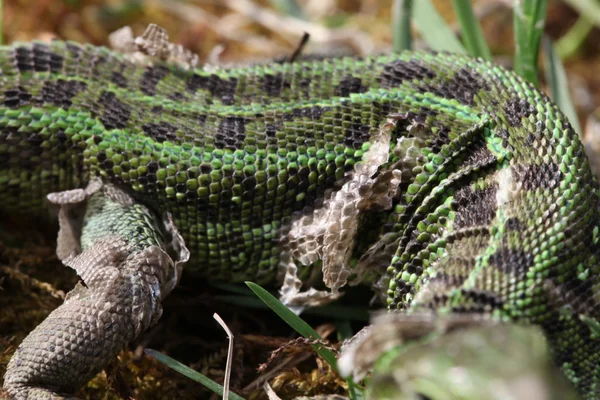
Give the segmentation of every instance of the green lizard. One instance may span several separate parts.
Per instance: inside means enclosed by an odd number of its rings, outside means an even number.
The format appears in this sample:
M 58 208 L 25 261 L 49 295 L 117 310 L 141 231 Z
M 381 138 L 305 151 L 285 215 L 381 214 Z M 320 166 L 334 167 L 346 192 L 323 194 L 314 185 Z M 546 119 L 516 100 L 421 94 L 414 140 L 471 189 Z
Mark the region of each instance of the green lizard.
M 194 60 L 160 38 L 160 31 L 152 28 L 125 53 L 70 42 L 22 43 L 0 47 L 0 202 L 3 212 L 44 215 L 46 198 L 60 208 L 57 255 L 83 278 L 64 303 L 24 340 L 8 366 L 3 387 L 17 399 L 71 393 L 98 372 L 128 343 L 160 318 L 160 300 L 176 286 L 184 262 L 187 273 L 225 281 L 256 280 L 265 284 L 283 277 L 282 297 L 291 305 L 311 305 L 335 298 L 346 282 L 366 281 L 381 289 L 390 309 L 410 313 L 428 310 L 438 315 L 464 315 L 540 326 L 549 340 L 555 361 L 585 399 L 597 398 L 600 390 L 599 260 L 598 186 L 576 133 L 560 110 L 543 94 L 511 72 L 484 61 L 450 53 L 412 52 L 359 59 L 350 57 L 209 70 L 196 68 Z M 322 266 L 324 282 L 331 291 L 299 292 L 298 269 Z

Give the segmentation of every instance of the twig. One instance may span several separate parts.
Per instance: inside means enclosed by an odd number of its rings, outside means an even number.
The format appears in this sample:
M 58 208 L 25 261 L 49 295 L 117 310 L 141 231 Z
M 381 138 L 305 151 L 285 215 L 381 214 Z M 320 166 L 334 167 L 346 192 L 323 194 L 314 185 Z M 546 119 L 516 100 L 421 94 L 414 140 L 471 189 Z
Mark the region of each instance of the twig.
M 265 391 L 267 395 L 269 400 L 281 400 L 281 398 L 277 396 L 277 395 L 267 382 L 265 382 L 263 386 L 263 388 Z
M 300 42 L 295 50 L 288 59 L 288 62 L 293 63 L 300 54 L 309 40 L 310 36 L 310 34 L 306 32 L 304 32 Z

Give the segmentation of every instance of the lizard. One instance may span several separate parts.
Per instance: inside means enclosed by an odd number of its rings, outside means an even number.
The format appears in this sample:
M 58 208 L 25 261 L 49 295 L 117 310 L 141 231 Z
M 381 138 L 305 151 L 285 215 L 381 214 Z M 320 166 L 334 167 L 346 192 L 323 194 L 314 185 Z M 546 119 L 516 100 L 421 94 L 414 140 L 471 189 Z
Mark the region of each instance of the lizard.
M 555 362 L 585 400 L 599 397 L 600 352 L 598 292 L 600 233 L 598 186 L 578 136 L 565 116 L 547 96 L 513 72 L 483 60 L 446 52 L 412 51 L 380 56 L 328 58 L 221 68 L 198 67 L 193 58 L 165 43 L 163 32 L 154 27 L 120 51 L 67 41 L 17 43 L 0 47 L 0 201 L 3 212 L 42 216 L 48 201 L 60 210 L 57 255 L 82 278 L 63 304 L 24 340 L 9 363 L 3 386 L 16 399 L 68 395 L 100 371 L 128 343 L 157 321 L 162 311 L 160 301 L 176 286 L 185 264 L 185 273 L 230 282 L 252 279 L 262 283 L 283 282 L 281 292 L 287 304 L 300 306 L 316 304 L 338 297 L 342 286 L 361 281 L 372 284 L 385 300 L 388 309 L 408 316 L 425 310 L 436 316 L 462 316 L 539 326 L 548 339 Z M 321 268 L 326 290 L 301 291 L 303 272 Z

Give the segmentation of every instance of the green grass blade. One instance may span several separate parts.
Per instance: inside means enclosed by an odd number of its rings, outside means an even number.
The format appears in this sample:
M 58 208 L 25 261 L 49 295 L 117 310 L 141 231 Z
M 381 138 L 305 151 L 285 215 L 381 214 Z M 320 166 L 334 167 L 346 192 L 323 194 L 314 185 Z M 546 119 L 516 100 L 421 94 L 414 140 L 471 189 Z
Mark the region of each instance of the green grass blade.
M 367 322 L 369 321 L 369 313 L 367 308 L 329 304 L 322 306 L 312 307 L 304 311 L 303 314 L 330 318 L 348 320 L 352 321 Z M 219 295 L 212 297 L 216 300 L 224 303 L 259 309 L 264 309 L 268 308 L 266 304 L 254 296 L 253 297 L 234 295 Z
M 338 334 L 338 341 L 342 341 L 350 338 L 354 335 L 351 325 L 349 321 L 345 319 L 341 320 L 336 320 L 335 322 L 336 330 Z
M 583 16 L 594 24 L 598 27 L 600 27 L 600 2 L 597 0 L 562 0 L 566 3 L 571 7 L 578 12 L 580 16 Z
M 394 0 L 392 7 L 392 43 L 393 51 L 398 52 L 411 49 L 412 44 L 411 29 L 411 22 L 412 6 L 413 0 Z
M 223 291 L 239 295 L 255 297 L 252 291 L 248 287 L 235 283 L 213 282 L 208 283 L 213 287 Z
M 352 377 L 348 377 L 346 380 L 348 387 L 349 398 L 352 400 L 362 400 L 365 398 L 364 391 L 353 381 Z
M 555 45 L 555 49 L 560 58 L 564 59 L 572 57 L 581 47 L 587 37 L 593 29 L 594 25 L 587 17 L 581 16 L 574 26 L 570 28 L 568 32 L 560 38 Z
M 570 95 L 565 71 L 564 67 L 553 46 L 549 38 L 544 38 L 543 45 L 543 53 L 546 79 L 550 88 L 551 96 L 554 101 L 567 117 L 573 127 L 579 135 L 582 135 L 582 131 L 573 102 Z
M 348 320 L 344 319 L 345 320 L 337 320 L 335 323 L 338 334 L 338 341 L 351 338 L 353 335 L 353 331 L 350 324 Z M 359 400 L 364 399 L 364 392 L 362 388 L 354 382 L 352 376 L 348 376 L 346 380 L 348 387 L 348 391 L 350 399 L 355 400 Z
M 457 15 L 461 30 L 462 40 L 468 52 L 475 57 L 480 57 L 486 60 L 491 60 L 491 53 L 487 44 L 484 34 L 472 8 L 470 0 L 453 0 L 454 8 Z
M 198 382 L 215 393 L 221 396 L 223 395 L 223 386 L 220 385 L 204 375 L 165 355 L 153 349 L 145 349 L 145 353 L 166 365 L 170 368 L 195 381 Z M 244 398 L 230 391 L 229 392 L 229 399 L 236 400 L 245 400 Z
M 291 327 L 304 337 L 311 339 L 322 339 L 320 335 L 309 325 L 284 305 L 267 291 L 255 283 L 250 282 L 246 282 L 246 285 L 270 308 Z M 331 365 L 333 369 L 337 371 L 337 365 L 336 356 L 328 349 L 319 344 L 311 345 L 315 350 L 327 363 Z
M 262 287 L 252 282 L 246 282 L 247 286 L 270 308 L 292 328 L 301 335 L 306 338 L 313 339 L 322 339 L 320 335 L 309 325 L 289 309 Z M 337 372 L 337 363 L 336 356 L 328 349 L 319 344 L 315 344 L 311 347 Z M 350 400 L 361 400 L 365 398 L 363 392 L 357 384 L 353 382 L 351 376 L 347 381 Z
M 513 21 L 514 25 L 515 45 L 515 71 L 527 80 L 539 88 L 539 82 L 537 73 L 538 69 L 537 67 L 540 43 L 543 32 L 545 19 L 547 8 L 547 0 L 515 0 L 514 5 L 514 17 Z
M 300 19 L 306 19 L 306 17 L 301 8 L 300 8 L 295 0 L 269 0 L 269 2 L 273 8 L 283 15 L 294 17 Z
M 448 51 L 458 53 L 466 53 L 466 51 L 450 27 L 446 22 L 439 14 L 433 5 L 430 0 L 416 0 L 413 5 L 413 15 L 414 21 L 421 36 L 431 49 L 439 51 Z

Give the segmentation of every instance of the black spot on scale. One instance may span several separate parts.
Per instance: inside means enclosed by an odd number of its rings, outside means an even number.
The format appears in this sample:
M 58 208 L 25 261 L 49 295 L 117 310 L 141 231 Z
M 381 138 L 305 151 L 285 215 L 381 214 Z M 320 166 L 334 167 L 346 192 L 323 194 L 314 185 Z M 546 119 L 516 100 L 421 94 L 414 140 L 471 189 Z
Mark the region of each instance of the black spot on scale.
M 131 106 L 124 103 L 119 100 L 114 92 L 102 91 L 97 103 L 104 107 L 104 113 L 100 120 L 106 129 L 121 129 L 126 127 L 131 114 Z
M 13 63 L 15 67 L 18 71 L 22 73 L 32 71 L 34 70 L 34 62 L 31 51 L 28 47 L 20 46 L 13 49 Z
M 150 66 L 146 68 L 144 72 L 140 78 L 139 83 L 140 90 L 145 94 L 151 96 L 156 93 L 156 87 L 159 82 L 170 73 L 167 67 L 160 65 L 157 66 Z
M 71 57 L 76 60 L 79 60 L 83 54 L 83 47 L 79 44 L 71 42 L 66 42 L 66 47 L 69 52 Z
M 62 55 L 52 52 L 46 44 L 38 43 L 33 43 L 31 51 L 31 56 L 33 60 L 33 70 L 36 72 L 60 72 L 62 69 L 64 58 Z
M 260 79 L 263 89 L 267 95 L 276 97 L 279 96 L 284 89 L 289 89 L 291 86 L 290 82 L 286 80 L 282 73 L 271 75 L 273 74 L 266 74 Z
M 508 142 L 509 136 L 509 135 L 508 131 L 502 128 L 500 128 L 496 130 L 495 129 L 494 134 L 502 139 L 502 145 L 505 149 L 508 148 L 509 144 Z
M 501 247 L 489 257 L 489 264 L 506 274 L 512 274 L 518 278 L 516 279 L 523 279 L 528 269 L 533 263 L 533 255 L 521 249 L 513 249 L 505 247 Z
M 445 285 L 450 288 L 453 287 L 460 287 L 468 278 L 467 274 L 462 275 L 454 274 L 449 274 L 441 270 L 428 280 L 428 284 L 438 284 Z M 476 259 L 472 258 L 467 260 L 463 259 L 460 260 L 461 265 L 465 265 L 469 271 L 476 263 Z
M 308 93 L 309 87 L 310 89 L 311 79 L 307 77 L 302 77 L 304 78 L 299 79 L 298 83 L 298 87 L 303 90 L 304 93 Z
M 474 98 L 479 91 L 485 90 L 489 90 L 489 86 L 485 78 L 481 76 L 478 72 L 468 67 L 463 67 L 456 71 L 451 79 L 442 81 L 437 87 L 434 87 L 427 85 L 422 86 L 422 90 L 431 92 L 441 97 L 452 99 L 454 99 L 464 104 L 473 105 L 475 104 Z
M 145 133 L 156 141 L 160 143 L 167 141 L 174 141 L 177 137 L 176 133 L 178 128 L 166 122 L 160 122 L 158 123 L 152 123 L 143 125 L 142 128 Z
M 324 113 L 330 110 L 330 108 L 326 107 L 317 106 L 313 106 L 308 108 L 299 108 L 293 109 L 292 113 L 292 117 L 306 117 L 312 120 L 317 120 L 322 117 Z
M 150 110 L 153 113 L 157 114 L 161 114 L 163 111 L 163 106 L 158 105 L 156 106 L 152 106 Z
M 252 176 L 248 176 L 250 177 L 245 177 L 242 182 L 242 186 L 244 190 L 249 191 L 253 190 L 256 186 L 257 182 L 256 178 Z
M 463 303 L 468 304 L 464 311 L 471 313 L 480 313 L 490 311 L 486 308 L 496 309 L 501 307 L 504 303 L 495 293 L 488 291 L 477 289 L 461 289 L 461 297 L 466 301 Z M 460 310 L 453 309 L 453 312 L 460 312 Z
M 525 99 L 520 98 L 516 98 L 509 101 L 505 104 L 504 108 L 504 112 L 510 125 L 514 127 L 520 127 L 522 124 L 522 118 L 528 117 L 535 112 L 535 108 Z
M 34 147 L 40 147 L 44 141 L 42 137 L 37 133 L 31 133 L 27 139 L 28 144 Z
M 63 144 L 67 142 L 68 138 L 64 129 L 58 129 L 54 135 L 54 136 L 60 144 Z
M 106 154 L 104 151 L 98 153 L 97 158 L 100 164 L 102 169 L 109 177 L 114 178 L 115 178 L 115 173 L 113 169 L 114 167 L 114 163 L 111 158 L 109 160 Z
M 208 84 L 209 80 L 208 77 L 199 75 L 198 74 L 194 74 L 187 79 L 186 84 L 186 90 L 189 92 L 193 94 L 199 89 L 208 89 Z
M 5 153 L 0 153 L 0 170 L 5 168 L 8 166 L 10 158 L 9 154 Z
M 456 214 L 454 222 L 455 229 L 458 229 L 477 226 L 486 226 L 490 224 L 494 218 L 496 213 L 496 198 L 497 186 L 490 186 L 483 189 L 473 190 L 471 185 L 466 185 L 457 190 L 454 196 L 454 200 L 456 207 Z
M 411 60 L 409 61 L 397 60 L 384 66 L 383 70 L 379 79 L 380 86 L 383 88 L 391 88 L 396 87 L 409 80 L 417 80 L 432 79 L 436 77 L 436 73 L 419 60 Z
M 275 137 L 277 132 L 281 129 L 281 126 L 278 124 L 266 124 L 265 128 L 265 132 L 268 138 L 273 138 Z
M 352 93 L 362 93 L 368 90 L 368 87 L 363 84 L 361 79 L 357 77 L 351 76 L 347 76 L 342 78 L 339 85 L 335 87 L 334 92 L 335 96 L 348 97 Z
M 525 228 L 525 226 L 522 221 L 521 221 L 516 217 L 511 217 L 506 220 L 505 225 L 505 230 L 509 232 L 522 232 Z
M 218 130 L 215 136 L 215 146 L 220 149 L 227 148 L 233 150 L 240 148 L 243 144 L 246 136 L 245 131 L 245 126 L 247 119 L 243 117 L 238 117 L 230 116 L 221 121 L 219 125 Z
M 147 168 L 148 172 L 153 173 L 155 173 L 159 168 L 158 163 L 154 161 L 152 161 L 147 164 Z
M 90 62 L 91 69 L 93 75 L 100 75 L 102 67 L 104 67 L 108 59 L 105 55 L 96 55 Z M 111 62 L 116 62 L 113 60 L 111 60 Z
M 427 122 L 427 117 L 432 117 L 433 120 L 439 114 L 438 111 L 432 109 L 424 106 L 419 108 L 418 112 L 409 111 L 399 117 L 396 122 L 395 131 L 403 133 L 403 136 L 412 137 L 410 127 L 420 126 L 424 127 Z
M 464 167 L 472 168 L 476 170 L 491 165 L 497 161 L 496 156 L 488 149 L 486 144 L 482 139 L 474 143 L 476 147 L 470 151 L 465 159 L 461 165 Z
M 21 106 L 24 106 L 29 104 L 32 97 L 30 93 L 22 87 L 20 85 L 19 87 L 7 90 L 3 93 L 5 97 L 4 105 L 9 108 L 17 108 Z
M 186 90 L 193 94 L 199 89 L 208 90 L 212 96 L 220 100 L 225 105 L 231 105 L 234 103 L 237 84 L 237 79 L 232 77 L 228 79 L 223 79 L 216 75 L 205 76 L 194 74 L 186 81 Z
M 113 71 L 111 75 L 111 82 L 112 82 L 117 86 L 121 88 L 127 88 L 127 84 L 128 80 L 127 79 L 122 73 L 115 71 Z
M 310 107 L 296 108 L 289 112 L 284 113 L 282 117 L 284 121 L 292 121 L 296 119 L 306 118 L 313 121 L 319 120 L 325 113 L 332 109 L 329 107 L 314 106 Z M 306 130 L 306 137 L 310 138 L 314 136 L 314 132 L 311 130 Z
M 50 53 L 50 59 L 49 63 L 50 65 L 50 71 L 53 72 L 59 72 L 62 70 L 64 61 L 64 57 L 62 55 L 54 53 Z
M 554 163 L 546 163 L 538 165 L 517 164 L 512 167 L 515 181 L 522 184 L 522 188 L 526 190 L 543 189 L 553 189 L 558 186 L 562 178 L 562 173 L 559 169 L 558 165 Z
M 204 163 L 200 165 L 200 169 L 201 173 L 205 174 L 209 174 L 212 172 L 212 168 L 211 164 L 205 163 Z
M 350 127 L 346 129 L 345 133 L 344 142 L 345 145 L 354 149 L 360 149 L 363 143 L 367 142 L 370 138 L 370 134 L 371 126 L 355 122 Z
M 431 144 L 431 148 L 434 153 L 438 153 L 441 149 L 443 145 L 449 144 L 450 142 L 449 134 L 450 130 L 447 126 L 439 126 L 439 127 Z
M 199 126 L 204 126 L 206 122 L 207 116 L 206 114 L 201 114 L 197 113 L 193 115 L 193 118 L 198 122 Z
M 44 104 L 53 104 L 60 107 L 69 108 L 72 104 L 72 99 L 87 88 L 87 84 L 83 81 L 58 79 L 59 80 L 46 82 L 42 88 L 41 93 L 41 99 L 36 99 L 36 102 Z

